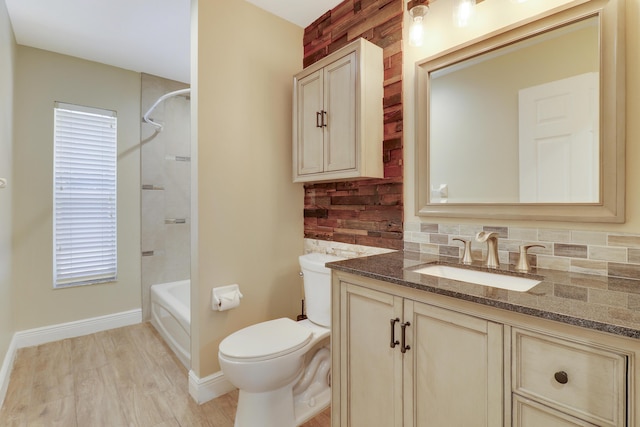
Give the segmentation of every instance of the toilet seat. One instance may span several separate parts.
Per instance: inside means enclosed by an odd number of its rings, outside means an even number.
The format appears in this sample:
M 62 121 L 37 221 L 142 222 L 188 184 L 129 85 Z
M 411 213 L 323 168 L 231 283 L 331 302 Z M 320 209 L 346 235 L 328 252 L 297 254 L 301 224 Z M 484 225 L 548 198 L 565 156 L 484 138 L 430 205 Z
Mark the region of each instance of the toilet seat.
M 226 358 L 244 362 L 267 360 L 288 354 L 301 348 L 311 341 L 313 335 L 311 330 L 288 318 L 281 318 L 252 325 L 238 331 L 226 337 L 219 345 L 219 353 Z

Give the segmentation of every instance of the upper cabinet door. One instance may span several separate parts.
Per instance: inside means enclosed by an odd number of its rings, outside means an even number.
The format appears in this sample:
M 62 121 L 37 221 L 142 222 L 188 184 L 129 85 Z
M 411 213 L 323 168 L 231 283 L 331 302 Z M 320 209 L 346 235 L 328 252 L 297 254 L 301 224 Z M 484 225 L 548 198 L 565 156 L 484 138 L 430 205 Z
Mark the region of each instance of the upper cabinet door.
M 325 145 L 324 149 L 325 171 L 355 170 L 357 166 L 356 159 L 356 109 L 355 105 L 356 97 L 356 57 L 353 53 L 324 68 L 325 91 L 324 92 L 325 100 L 324 104 L 326 109 L 324 120 L 325 130 Z
M 303 70 L 294 77 L 293 140 L 293 182 L 337 181 L 364 178 L 384 178 L 382 143 L 383 139 L 383 61 L 381 48 L 363 39 L 358 39 Z
M 323 86 L 323 72 L 320 70 L 302 79 L 298 80 L 296 90 L 299 109 L 296 126 L 298 130 L 297 151 L 297 174 L 302 175 L 320 173 L 324 170 L 323 152 L 324 148 L 323 135 L 324 132 L 321 124 L 324 94 Z

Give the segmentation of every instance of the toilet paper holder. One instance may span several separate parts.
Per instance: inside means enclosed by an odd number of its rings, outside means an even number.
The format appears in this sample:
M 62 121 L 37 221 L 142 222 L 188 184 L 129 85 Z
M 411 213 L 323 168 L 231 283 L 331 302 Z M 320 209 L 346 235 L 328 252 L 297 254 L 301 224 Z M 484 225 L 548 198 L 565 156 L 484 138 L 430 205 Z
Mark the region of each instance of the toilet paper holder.
M 227 309 L 222 305 L 226 305 L 233 301 L 238 300 L 236 304 L 232 304 L 232 307 L 236 305 L 243 296 L 239 289 L 239 284 L 233 284 L 225 286 L 213 288 L 212 293 L 212 309 L 217 311 L 221 311 Z

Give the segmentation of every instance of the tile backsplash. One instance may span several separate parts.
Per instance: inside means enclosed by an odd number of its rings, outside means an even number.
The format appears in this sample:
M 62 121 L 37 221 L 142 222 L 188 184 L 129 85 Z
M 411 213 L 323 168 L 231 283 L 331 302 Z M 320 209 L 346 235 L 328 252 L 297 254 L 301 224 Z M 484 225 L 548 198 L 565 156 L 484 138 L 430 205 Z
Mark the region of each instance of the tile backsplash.
M 446 224 L 411 222 L 404 222 L 404 249 L 410 251 L 458 257 L 462 256 L 462 244 L 451 239 L 460 238 L 472 241 L 472 251 L 475 259 L 480 259 L 486 256 L 486 244 L 475 241 L 475 235 L 480 231 L 494 231 L 499 233 L 498 250 L 501 264 L 513 264 L 517 263 L 520 244 L 541 244 L 544 248 L 531 248 L 529 260 L 532 265 L 540 268 L 598 275 L 640 279 L 640 235 L 622 233 L 558 229 L 486 226 L 474 224 Z

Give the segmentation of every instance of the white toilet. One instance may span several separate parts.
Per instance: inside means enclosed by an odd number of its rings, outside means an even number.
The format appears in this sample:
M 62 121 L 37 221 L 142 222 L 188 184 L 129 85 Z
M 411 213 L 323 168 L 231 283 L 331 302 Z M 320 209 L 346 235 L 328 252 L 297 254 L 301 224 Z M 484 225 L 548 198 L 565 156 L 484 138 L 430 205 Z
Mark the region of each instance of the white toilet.
M 249 326 L 228 336 L 220 343 L 218 356 L 221 368 L 227 380 L 239 389 L 239 398 L 234 427 L 295 427 L 305 422 L 327 407 L 330 402 L 330 359 L 329 342 L 331 315 L 331 282 L 330 269 L 323 267 L 325 263 L 343 259 L 331 255 L 312 253 L 298 257 L 304 279 L 305 299 L 308 319 L 297 322 L 287 318 L 276 319 Z

